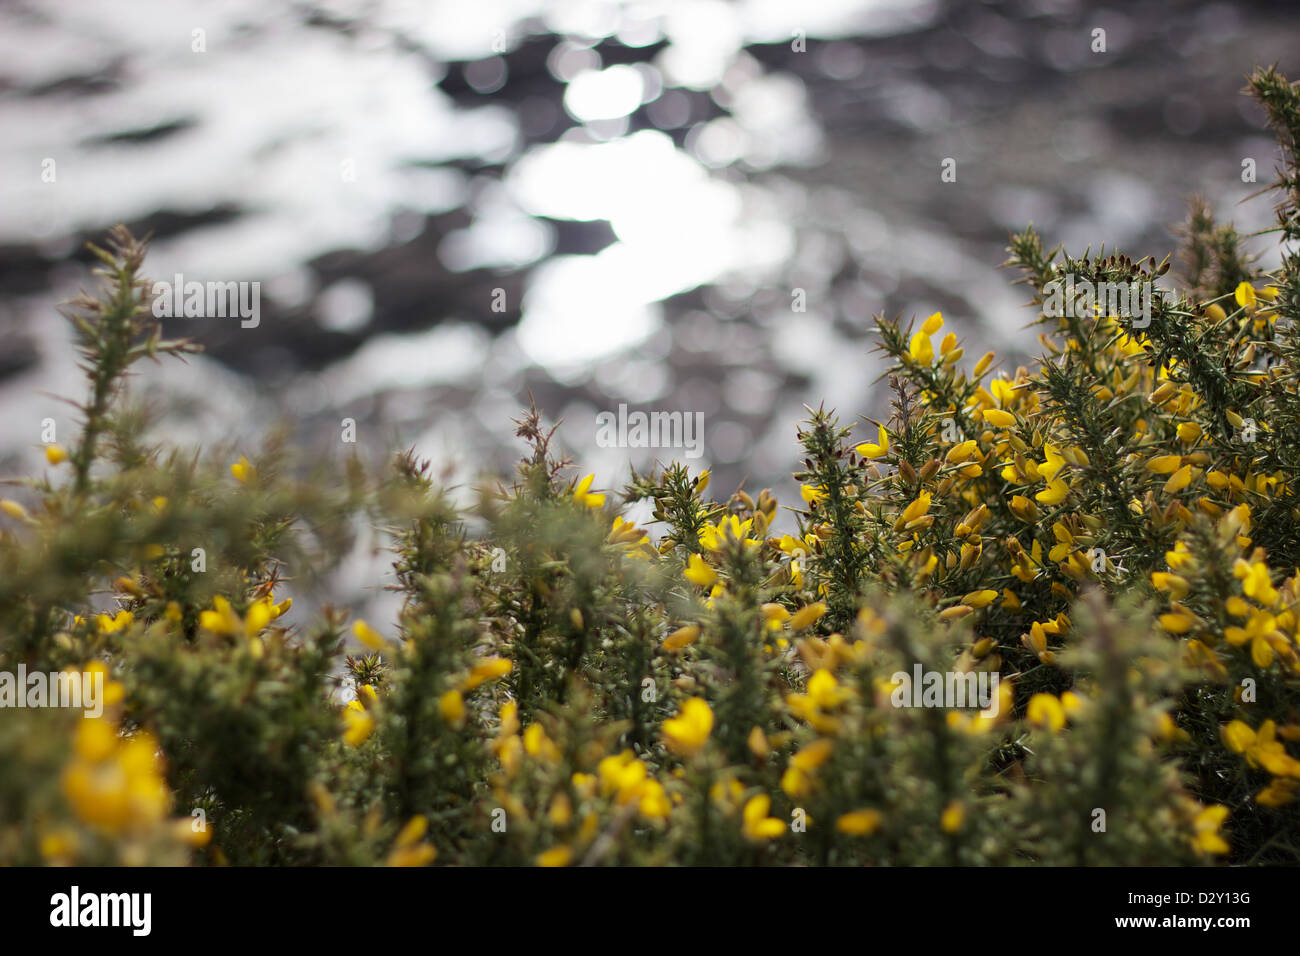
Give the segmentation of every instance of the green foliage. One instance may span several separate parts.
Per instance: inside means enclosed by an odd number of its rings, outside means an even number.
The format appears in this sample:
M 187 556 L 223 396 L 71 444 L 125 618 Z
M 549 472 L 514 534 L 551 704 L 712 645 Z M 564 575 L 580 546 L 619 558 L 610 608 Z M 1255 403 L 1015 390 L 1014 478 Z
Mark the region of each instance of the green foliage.
M 136 361 L 191 353 L 192 344 L 163 340 L 147 305 L 143 246 L 119 228 L 99 255 L 102 292 L 71 307 L 89 387 L 77 443 L 46 448 L 50 472 L 0 504 L 0 704 L 6 674 L 64 672 L 67 686 L 103 686 L 102 715 L 53 706 L 0 710 L 0 863 L 393 864 L 1077 864 L 1296 863 L 1299 856 L 1300 608 L 1299 468 L 1300 261 L 1287 245 L 1277 275 L 1262 275 L 1237 234 L 1196 202 L 1185 226 L 1177 284 L 1171 258 L 1049 250 L 1032 230 L 1011 238 L 1009 261 L 1037 307 L 1043 358 L 1034 368 L 998 374 L 991 352 L 966 370 L 960 344 L 937 313 L 919 326 L 876 320 L 894 399 L 891 416 L 857 439 L 833 412 L 818 407 L 799 430 L 792 534 L 777 531 L 779 503 L 770 492 L 708 498 L 709 477 L 676 464 L 630 479 L 618 502 L 572 475 L 535 408 L 516 423 L 526 450 L 512 484 L 486 484 L 463 512 L 411 452 L 375 475 L 358 461 L 310 467 L 274 436 L 252 460 L 221 449 L 191 458 L 149 442 L 147 420 L 124 404 L 124 381 Z M 388 537 L 398 619 L 376 628 L 328 605 L 305 614 L 363 518 Z M 1283 145 L 1277 232 L 1285 243 L 1300 238 L 1300 92 L 1270 68 L 1250 81 Z M 1147 285 L 1149 314 L 1136 298 L 1058 309 L 1065 280 L 1099 289 Z M 615 505 L 652 501 L 654 528 L 631 525 Z

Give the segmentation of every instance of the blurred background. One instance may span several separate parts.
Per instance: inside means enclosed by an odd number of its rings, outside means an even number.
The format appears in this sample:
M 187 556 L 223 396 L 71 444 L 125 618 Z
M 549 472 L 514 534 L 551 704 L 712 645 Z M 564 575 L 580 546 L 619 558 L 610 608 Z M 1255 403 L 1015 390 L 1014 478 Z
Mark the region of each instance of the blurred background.
M 118 221 L 154 236 L 148 270 L 153 278 L 262 284 L 258 327 L 227 318 L 169 319 L 167 331 L 203 341 L 205 355 L 148 369 L 136 387 L 163 415 L 159 437 L 253 451 L 264 428 L 281 421 L 322 458 L 413 445 L 466 494 L 483 472 L 507 473 L 521 449 L 510 424 L 533 395 L 582 471 L 595 471 L 597 488 L 621 488 L 630 466 L 683 457 L 683 449 L 600 448 L 595 416 L 628 409 L 703 414 L 704 442 L 693 468 L 713 467 L 716 494 L 772 487 L 791 502 L 802 406 L 826 402 L 847 421 L 889 413 L 871 333 L 873 313 L 923 317 L 940 308 L 973 360 L 992 347 L 1010 369 L 1037 353 L 1024 293 L 1000 270 L 1008 235 L 1032 222 L 1049 243 L 1164 256 L 1194 191 L 1248 232 L 1271 224 L 1271 203 L 1240 177 L 1247 157 L 1270 182 L 1276 154 L 1257 108 L 1239 92 L 1255 63 L 1300 77 L 1300 8 L 1295 3 L 1033 0 L 463 0 L 5 0 L 0 3 L 0 473 L 38 470 L 41 420 L 72 434 L 72 412 L 53 395 L 84 396 L 58 303 L 89 284 L 84 246 Z M 341 419 L 356 419 L 358 446 L 340 443 Z M 955 160 L 956 181 L 940 181 L 944 160 Z

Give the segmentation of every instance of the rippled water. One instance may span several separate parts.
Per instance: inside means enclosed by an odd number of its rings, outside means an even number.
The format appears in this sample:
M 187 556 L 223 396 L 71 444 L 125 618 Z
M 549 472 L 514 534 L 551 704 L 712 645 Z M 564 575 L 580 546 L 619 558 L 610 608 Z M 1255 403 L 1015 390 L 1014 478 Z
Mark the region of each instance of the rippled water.
M 662 452 L 598 447 L 596 414 L 619 407 L 704 413 L 706 440 L 699 467 L 714 466 L 719 487 L 772 485 L 788 493 L 802 403 L 827 402 L 848 418 L 885 411 L 869 334 L 871 314 L 946 312 L 974 355 L 994 346 L 1020 361 L 1036 348 L 1019 295 L 998 270 L 1007 233 L 1033 221 L 1053 243 L 1121 245 L 1136 257 L 1173 248 L 1166 228 L 1196 189 L 1245 229 L 1268 225 L 1268 201 L 1237 205 L 1254 187 L 1239 181 L 1241 158 L 1253 156 L 1266 179 L 1274 152 L 1240 86 L 1253 63 L 1294 60 L 1300 20 L 1293 8 L 1246 4 L 822 0 L 682 0 L 524 0 L 257 2 L 31 0 L 0 5 L 0 464 L 30 467 L 42 417 L 70 424 L 67 411 L 39 390 L 78 395 L 81 389 L 53 303 L 86 280 L 80 246 L 118 220 L 155 231 L 151 275 L 263 283 L 263 321 L 253 330 L 229 320 L 176 320 L 170 331 L 199 336 L 210 351 L 189 366 L 150 370 L 144 391 L 168 412 L 162 430 L 176 440 L 245 442 L 270 420 L 290 419 L 302 440 L 337 451 L 339 418 L 354 417 L 371 452 L 409 441 L 464 482 L 512 457 L 510 421 L 531 393 L 562 426 L 560 440 L 608 487 Z M 940 182 L 943 159 L 956 158 L 957 182 Z M 1107 53 L 1088 49 L 1095 28 L 1107 30 Z

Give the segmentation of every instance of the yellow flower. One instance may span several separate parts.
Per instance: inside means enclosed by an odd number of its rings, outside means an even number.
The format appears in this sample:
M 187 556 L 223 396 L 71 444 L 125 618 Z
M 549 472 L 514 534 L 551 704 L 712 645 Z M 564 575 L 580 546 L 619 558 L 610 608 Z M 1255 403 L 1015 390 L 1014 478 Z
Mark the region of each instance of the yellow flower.
M 710 587 L 718 581 L 718 576 L 712 567 L 697 553 L 692 553 L 683 574 L 688 581 L 703 587 Z
M 1176 607 L 1174 611 L 1160 615 L 1158 619 L 1162 627 L 1171 634 L 1183 634 L 1189 632 L 1197 623 L 1196 617 L 1189 611 L 1181 607 Z
M 916 363 L 927 366 L 933 363 L 934 352 L 930 337 L 923 331 L 919 331 L 912 336 L 909 346 L 909 355 Z
M 962 828 L 965 818 L 965 812 L 963 804 L 958 800 L 953 800 L 946 806 L 941 815 L 940 822 L 941 829 L 946 833 L 953 834 L 957 832 Z
M 999 409 L 987 408 L 982 411 L 982 416 L 986 422 L 996 427 L 1005 428 L 1010 428 L 1016 424 L 1016 419 L 1014 415 L 1009 412 Z
M 1287 778 L 1280 778 L 1272 781 L 1268 787 L 1256 794 L 1255 800 L 1260 805 L 1274 808 L 1284 806 L 1294 801 L 1297 788 L 1300 788 L 1300 781 Z
M 686 625 L 675 630 L 664 639 L 663 646 L 666 650 L 678 650 L 694 643 L 698 638 L 701 632 L 697 625 Z
M 512 778 L 519 766 L 523 754 L 522 740 L 517 736 L 509 735 L 498 739 L 493 743 L 492 748 L 498 758 L 503 770 L 508 778 Z
M 1169 474 L 1178 470 L 1182 463 L 1182 456 L 1175 454 L 1152 457 L 1146 464 L 1147 470 L 1157 474 Z
M 83 718 L 78 724 L 74 742 L 74 748 L 77 756 L 88 761 L 97 762 L 105 760 L 115 752 L 118 744 L 118 736 L 116 730 L 108 720 L 101 718 Z
M 509 659 L 498 657 L 488 657 L 474 666 L 462 686 L 462 690 L 468 692 L 487 682 L 504 676 L 512 671 L 513 665 Z
M 909 530 L 930 524 L 934 519 L 926 520 L 932 501 L 932 497 L 929 491 L 922 491 L 915 500 L 908 504 L 893 526 L 895 531 Z
M 1186 543 L 1181 540 L 1175 543 L 1175 548 L 1165 553 L 1166 562 L 1170 569 L 1175 571 L 1189 569 L 1195 565 L 1195 559 L 1189 552 Z
M 519 728 L 518 713 L 518 704 L 514 701 L 508 701 L 499 708 L 499 736 L 508 736 L 516 733 Z
M 1066 459 L 1057 448 L 1050 444 L 1044 444 L 1045 461 L 1037 464 L 1035 469 L 1037 476 L 1049 482 L 1053 481 L 1066 463 Z
M 790 620 L 791 616 L 789 610 L 779 603 L 769 602 L 761 605 L 760 609 L 763 613 L 767 628 L 771 630 L 780 630 L 785 623 Z
M 465 707 L 463 697 L 459 690 L 451 689 L 444 693 L 439 700 L 439 711 L 444 721 L 457 728 L 463 721 L 465 713 Z
M 846 696 L 839 688 L 832 674 L 827 670 L 820 668 L 809 681 L 807 694 L 790 693 L 786 698 L 787 705 L 793 714 L 809 723 L 817 731 L 824 734 L 833 734 L 839 730 L 839 721 L 825 712 L 822 707 L 833 708 Z M 829 741 L 821 741 L 826 747 L 825 756 L 829 755 Z
M 1228 816 L 1229 808 L 1222 805 L 1214 805 L 1202 809 L 1195 819 L 1193 843 L 1197 850 L 1202 853 L 1219 855 L 1228 854 L 1230 847 L 1219 833 L 1219 828 Z
M 729 816 L 742 805 L 740 801 L 745 789 L 734 776 L 728 775 L 722 779 L 716 780 L 710 788 L 709 793 L 710 800 L 725 814 Z
M 1036 523 L 1038 514 L 1038 509 L 1030 500 L 1021 495 L 1013 495 L 1009 503 L 1011 509 L 1014 514 L 1023 521 L 1031 524 Z
M 602 507 L 605 502 L 605 495 L 600 493 L 593 493 L 589 491 L 594 479 L 594 474 L 587 474 L 577 485 L 573 493 L 574 500 L 588 508 L 595 509 Z
M 801 485 L 800 490 L 801 496 L 806 503 L 813 504 L 826 498 L 826 492 L 822 486 L 817 486 Z
M 64 795 L 81 821 L 111 833 L 154 825 L 162 820 L 170 808 L 171 794 L 166 785 L 156 739 L 144 730 L 129 738 L 120 738 L 113 723 L 101 718 L 83 718 L 78 724 L 73 758 L 64 769 L 61 782 Z
M 1027 706 L 1026 716 L 1030 723 L 1047 728 L 1053 733 L 1059 732 L 1066 725 L 1066 714 L 1061 702 L 1057 697 L 1048 693 L 1039 693 L 1032 696 Z
M 724 516 L 715 526 L 706 525 L 701 531 L 699 537 L 700 544 L 709 551 L 718 552 L 722 550 L 728 540 L 741 541 L 747 549 L 757 547 L 763 542 L 749 536 L 753 522 L 752 518 L 741 521 L 737 515 Z
M 605 539 L 608 543 L 622 546 L 624 552 L 630 556 L 645 558 L 653 556 L 656 552 L 647 533 L 633 523 L 626 521 L 620 516 L 615 516 L 612 523 L 612 529 Z
M 890 448 L 889 434 L 883 425 L 879 425 L 877 442 L 860 444 L 856 446 L 856 452 L 865 459 L 878 459 L 887 454 Z
M 796 631 L 803 630 L 820 620 L 827 612 L 827 605 L 823 602 L 816 602 L 799 609 L 791 618 L 789 624 L 791 630 Z
M 1182 576 L 1165 572 L 1152 572 L 1151 577 L 1153 587 L 1159 590 L 1169 592 L 1173 600 L 1178 601 L 1185 597 L 1190 589 L 1190 582 Z
M 1231 595 L 1225 603 L 1225 608 L 1232 616 L 1244 618 L 1249 617 L 1252 613 L 1253 609 L 1251 605 L 1239 596 Z
M 808 681 L 808 697 L 820 710 L 831 710 L 840 705 L 848 694 L 840 688 L 838 683 L 831 671 L 823 668 L 816 671 Z
M 524 731 L 522 739 L 525 752 L 532 757 L 538 757 L 553 762 L 559 759 L 559 751 L 554 742 L 550 740 L 543 727 L 538 723 L 531 723 Z
M 812 792 L 812 781 L 809 775 L 792 766 L 787 768 L 782 777 L 781 784 L 782 790 L 791 797 L 797 799 L 806 796 Z
M 852 836 L 863 836 L 872 834 L 878 829 L 882 821 L 882 814 L 876 809 L 861 809 L 841 815 L 836 822 L 836 828 L 842 833 Z
M 400 830 L 386 863 L 390 867 L 416 867 L 426 865 L 436 859 L 436 849 L 430 844 L 421 842 L 427 830 L 427 818 L 422 815 L 416 815 Z
M 1259 669 L 1264 669 L 1270 666 L 1274 659 L 1274 649 L 1265 637 L 1258 636 L 1252 639 L 1250 650 L 1252 661 Z
M 568 866 L 573 857 L 573 851 L 569 846 L 561 844 L 539 854 L 536 858 L 535 862 L 538 867 L 554 868 Z
M 391 852 L 385 864 L 390 867 L 419 867 L 427 865 L 436 859 L 436 848 L 427 843 L 422 843 L 415 846 L 395 848 Z
M 1034 495 L 1036 500 L 1050 506 L 1060 504 L 1069 495 L 1069 487 L 1063 480 L 1059 479 L 1050 480 L 1046 489 Z
M 602 758 L 596 767 L 600 782 L 602 795 L 607 795 L 618 791 L 637 787 L 645 777 L 644 766 L 641 762 L 635 759 L 632 750 L 626 750 L 617 755 L 612 755 Z M 589 776 L 574 774 L 575 788 L 581 790 L 578 784 L 578 776 Z
M 105 634 L 117 633 L 129 627 L 134 622 L 134 616 L 130 611 L 122 610 L 111 618 L 105 614 L 96 614 L 96 621 L 99 632 Z
M 1222 733 L 1225 742 L 1230 749 L 1237 753 L 1244 753 L 1254 744 L 1256 737 L 1255 732 L 1250 726 L 1239 720 L 1233 720 L 1223 728 Z
M 549 820 L 555 827 L 565 827 L 571 822 L 573 813 L 572 802 L 565 792 L 561 791 L 555 794 L 547 814 Z
M 713 726 L 714 716 L 707 702 L 700 698 L 691 698 L 684 701 L 678 716 L 664 721 L 662 729 L 665 744 L 672 750 L 682 756 L 691 756 L 702 748 L 709 736 Z
M 257 472 L 255 467 L 249 463 L 245 456 L 241 456 L 241 458 L 230 466 L 230 471 L 237 481 L 246 484 L 255 480 L 257 476 Z
M 343 712 L 345 726 L 344 737 L 345 742 L 351 746 L 358 746 L 371 736 L 375 728 L 375 720 L 362 708 L 358 709 L 348 706 Z
M 275 616 L 275 609 L 268 598 L 253 603 L 249 608 L 244 621 L 245 634 L 250 637 L 259 634 Z
M 778 543 L 778 548 L 784 553 L 793 557 L 805 555 L 815 550 L 816 543 L 819 539 L 811 533 L 806 535 L 803 539 L 795 538 L 789 535 L 782 535 Z
M 753 796 L 745 805 L 742 812 L 743 823 L 742 828 L 745 837 L 751 841 L 769 840 L 780 836 L 785 830 L 785 822 L 768 816 L 771 804 L 770 797 L 765 794 Z
M 1241 281 L 1234 291 L 1234 298 L 1239 306 L 1247 308 L 1252 308 L 1256 305 L 1257 299 L 1257 292 L 1249 282 Z
M 805 774 L 817 769 L 828 761 L 833 751 L 833 743 L 828 738 L 818 738 L 791 756 L 790 761 L 791 767 Z
M 662 785 L 658 781 L 650 779 L 646 781 L 641 790 L 638 807 L 638 811 L 642 817 L 652 820 L 665 819 L 670 815 L 672 805 Z
M 1250 564 L 1239 558 L 1234 565 L 1234 575 L 1242 581 L 1242 588 L 1245 594 L 1263 604 L 1272 606 L 1279 598 L 1278 591 L 1272 586 L 1269 568 L 1263 561 L 1257 561 Z
M 127 790 L 128 783 L 124 774 L 115 766 L 98 767 L 78 760 L 66 768 L 62 777 L 63 792 L 80 819 L 94 826 L 113 832 L 120 830 L 130 821 L 130 811 Z
M 56 466 L 67 460 L 68 455 L 65 449 L 60 445 L 56 443 L 52 443 L 45 446 L 45 456 L 49 465 Z
M 946 464 L 959 464 L 968 461 L 976 452 L 978 448 L 978 442 L 974 439 L 970 439 L 956 443 L 948 452 L 945 457 Z
M 234 635 L 242 632 L 245 624 L 234 611 L 227 599 L 220 595 L 213 597 L 213 610 L 202 611 L 200 615 L 200 625 L 205 629 L 220 634 Z
M 382 650 L 387 643 L 382 635 L 367 624 L 364 620 L 358 619 L 353 623 L 353 633 L 361 643 L 372 650 Z
M 1175 494 L 1185 488 L 1190 484 L 1192 477 L 1192 470 L 1190 465 L 1184 465 L 1175 471 L 1167 481 L 1164 487 L 1165 494 Z
M 21 521 L 25 521 L 29 519 L 28 513 L 24 507 L 17 502 L 10 499 L 0 499 L 0 511 L 12 518 Z

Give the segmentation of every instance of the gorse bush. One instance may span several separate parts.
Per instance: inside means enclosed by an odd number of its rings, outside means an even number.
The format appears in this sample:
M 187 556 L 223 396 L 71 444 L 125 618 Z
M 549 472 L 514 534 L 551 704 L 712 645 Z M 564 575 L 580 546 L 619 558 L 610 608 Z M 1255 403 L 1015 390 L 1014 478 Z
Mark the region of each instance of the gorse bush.
M 1277 229 L 1284 253 L 1277 275 L 1259 273 L 1235 232 L 1194 204 L 1179 259 L 1050 251 L 1032 230 L 1012 238 L 1009 263 L 1038 306 L 1043 356 L 1035 368 L 996 373 L 991 352 L 969 367 L 938 313 L 915 326 L 877 319 L 894 398 L 892 415 L 858 436 L 821 408 L 799 430 L 801 496 L 785 534 L 771 493 L 712 498 L 709 477 L 672 464 L 606 493 L 572 474 L 535 409 L 516 424 L 526 452 L 511 483 L 481 488 L 471 514 L 458 511 L 425 462 L 405 453 L 380 475 L 351 460 L 341 475 L 306 467 L 278 440 L 251 458 L 178 454 L 147 442 L 144 416 L 124 403 L 123 382 L 134 362 L 190 352 L 189 343 L 163 340 L 149 309 L 143 247 L 120 228 L 100 255 L 104 290 L 70 307 L 90 385 L 77 442 L 47 446 L 48 473 L 4 501 L 0 564 L 0 742 L 0 862 L 108 864 L 1085 864 L 1296 863 L 1300 857 L 1300 461 L 1300 260 L 1290 244 L 1300 238 L 1300 91 L 1270 68 L 1250 78 L 1282 145 Z M 359 516 L 388 534 L 401 610 L 396 622 L 367 624 L 328 606 L 308 621 L 290 604 L 347 553 Z M 62 690 L 103 684 L 102 713 L 42 705 L 15 683 L 19 674 L 63 673 Z M 641 529 L 617 512 L 617 503 L 653 502 L 653 525 Z M 1121 302 L 1078 290 L 1145 290 Z

